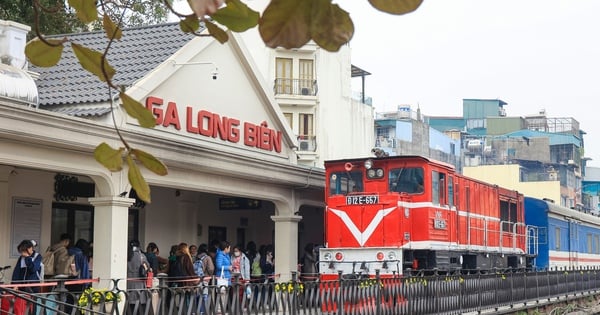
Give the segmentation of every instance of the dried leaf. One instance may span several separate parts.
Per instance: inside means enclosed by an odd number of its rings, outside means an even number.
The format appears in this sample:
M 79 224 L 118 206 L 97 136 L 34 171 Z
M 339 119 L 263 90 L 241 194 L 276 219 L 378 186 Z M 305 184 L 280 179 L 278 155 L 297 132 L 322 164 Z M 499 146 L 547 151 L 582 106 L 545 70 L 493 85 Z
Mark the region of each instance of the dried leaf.
M 381 11 L 392 14 L 400 15 L 412 12 L 418 8 L 421 4 L 423 0 L 369 0 L 372 6 Z
M 110 171 L 112 172 L 121 171 L 123 162 L 122 157 L 123 148 L 114 149 L 109 145 L 104 142 L 97 146 L 94 152 L 94 156 L 96 160 Z
M 229 29 L 235 32 L 243 32 L 258 25 L 259 13 L 250 9 L 247 5 L 238 0 L 228 0 L 227 5 L 219 10 L 211 16 L 214 20 L 225 26 Z
M 128 178 L 129 182 L 139 198 L 143 201 L 147 203 L 151 203 L 150 190 L 149 186 L 142 175 L 139 168 L 135 162 L 129 154 L 126 158 L 129 169 L 128 174 Z
M 205 21 L 205 24 L 210 34 L 222 44 L 228 41 L 228 36 L 226 32 L 218 26 L 215 24 L 209 21 Z
M 122 32 L 120 28 L 115 24 L 107 14 L 104 14 L 103 19 L 103 27 L 109 39 L 115 39 L 120 40 L 122 36 Z
M 102 70 L 102 54 L 98 52 L 81 45 L 73 43 L 71 45 L 74 52 L 79 61 L 83 68 L 97 76 L 101 81 L 111 80 L 115 73 L 114 67 L 113 69 L 104 58 L 104 68 L 106 72 L 106 77 Z
M 272 0 L 263 13 L 263 15 L 259 22 L 259 31 L 263 40 L 268 47 L 275 48 L 280 46 L 289 49 L 303 47 L 310 39 L 310 32 L 309 28 L 311 11 L 313 0 L 290 1 L 288 0 Z
M 80 21 L 86 24 L 90 23 L 98 19 L 98 13 L 96 5 L 96 0 L 68 0 L 69 5 L 76 10 L 76 13 Z
M 25 48 L 25 53 L 27 57 L 31 63 L 37 66 L 44 67 L 50 67 L 56 65 L 59 61 L 61 57 L 64 46 L 63 45 L 64 40 L 46 40 L 50 43 L 56 46 L 49 46 L 45 43 L 38 39 L 30 41 Z
M 348 13 L 340 8 L 337 4 L 332 4 L 330 0 L 315 0 L 312 8 L 313 12 L 311 15 L 311 38 L 321 47 L 328 51 L 333 52 L 338 51 L 341 46 L 349 42 L 353 35 L 354 31 L 354 25 Z
M 185 18 L 185 19 L 180 21 L 179 24 L 181 31 L 185 33 L 191 33 L 196 32 L 199 28 L 200 23 L 199 22 L 198 18 L 194 15 L 190 15 Z
M 167 175 L 168 173 L 166 165 L 152 155 L 144 151 L 136 149 L 132 149 L 131 152 L 135 155 L 136 159 L 142 163 L 147 169 L 153 172 L 158 175 L 163 176 Z
M 136 119 L 140 125 L 145 128 L 154 128 L 156 125 L 156 119 L 152 112 L 144 106 L 139 102 L 130 97 L 126 94 L 124 92 L 120 92 L 120 98 L 122 102 L 122 105 L 125 109 L 128 115 Z

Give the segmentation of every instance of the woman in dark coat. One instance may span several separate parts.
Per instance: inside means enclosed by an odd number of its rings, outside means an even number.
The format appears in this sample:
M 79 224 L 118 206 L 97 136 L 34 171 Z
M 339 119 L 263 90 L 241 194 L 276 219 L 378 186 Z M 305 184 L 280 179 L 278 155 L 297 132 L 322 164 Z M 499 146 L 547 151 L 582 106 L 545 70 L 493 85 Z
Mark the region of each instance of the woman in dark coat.
M 13 284 L 24 283 L 30 283 L 41 282 L 41 270 L 42 256 L 34 250 L 34 245 L 32 241 L 28 240 L 24 240 L 16 247 L 20 254 L 14 269 L 11 280 Z M 39 293 L 40 289 L 39 287 L 27 287 L 19 289 L 32 293 Z

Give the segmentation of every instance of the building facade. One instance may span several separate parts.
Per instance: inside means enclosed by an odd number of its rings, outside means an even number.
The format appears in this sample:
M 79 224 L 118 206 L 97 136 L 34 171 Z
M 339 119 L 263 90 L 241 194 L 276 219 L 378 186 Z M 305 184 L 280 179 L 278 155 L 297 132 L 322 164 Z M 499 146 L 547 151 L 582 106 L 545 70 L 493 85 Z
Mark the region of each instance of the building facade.
M 8 92 L 0 97 L 0 201 L 1 264 L 9 265 L 17 261 L 16 244 L 23 239 L 36 239 L 42 252 L 65 232 L 94 242 L 94 276 L 103 279 L 126 278 L 127 241 L 138 239 L 141 243 L 156 242 L 165 257 L 170 246 L 182 242 L 196 244 L 222 240 L 239 243 L 275 244 L 275 272 L 284 281 L 297 267 L 298 248 L 308 242 L 319 244 L 323 239 L 323 179 L 322 159 L 340 157 L 332 153 L 340 143 L 345 149 L 340 155 L 353 155 L 372 147 L 372 108 L 364 104 L 359 107 L 347 97 L 320 97 L 305 75 L 290 84 L 300 89 L 299 95 L 282 80 L 273 80 L 280 55 L 288 55 L 283 51 L 270 51 L 264 59 L 254 57 L 246 44 L 253 35 L 230 34 L 230 41 L 223 45 L 208 37 L 196 37 L 181 33 L 176 23 L 124 30 L 126 40 L 117 43 L 108 58 L 118 72 L 114 82 L 125 87 L 127 94 L 151 109 L 158 121 L 154 129 L 143 128 L 124 112 L 117 97 L 110 95 L 104 85 L 77 65 L 71 50 L 67 46 L 58 65 L 51 68 L 27 68 L 6 65 L 16 73 L 33 74 L 39 100 L 27 102 L 16 101 Z M 139 202 L 131 189 L 125 172 L 110 172 L 94 160 L 94 148 L 103 141 L 115 148 L 123 147 L 115 127 L 130 146 L 151 153 L 165 163 L 170 173 L 166 177 L 142 170 L 152 192 L 152 203 Z M 332 94 L 345 92 L 341 82 L 350 82 L 350 78 L 340 78 L 346 72 L 321 72 L 320 67 L 327 67 L 327 61 L 313 62 L 314 78 L 322 89 Z M 97 49 L 104 46 L 103 33 L 84 33 L 71 36 L 71 40 Z M 320 139 L 321 130 L 327 130 L 311 158 L 306 158 L 299 142 L 304 134 Z M 294 112 L 276 98 L 280 91 L 298 107 L 307 109 Z M 312 129 L 293 124 L 297 119 L 309 123 L 303 113 L 313 113 Z M 348 54 L 342 52 L 337 60 L 341 69 L 350 69 Z M 327 125 L 333 115 L 339 119 L 352 118 L 348 124 Z M 353 132 L 355 128 L 368 130 L 370 117 L 370 133 Z M 15 51 L 23 51 L 23 42 Z M 149 42 L 153 50 L 144 49 Z M 363 126 L 351 126 L 360 121 Z M 329 81 L 337 84 L 328 88 Z M 345 136 L 338 141 L 332 137 Z

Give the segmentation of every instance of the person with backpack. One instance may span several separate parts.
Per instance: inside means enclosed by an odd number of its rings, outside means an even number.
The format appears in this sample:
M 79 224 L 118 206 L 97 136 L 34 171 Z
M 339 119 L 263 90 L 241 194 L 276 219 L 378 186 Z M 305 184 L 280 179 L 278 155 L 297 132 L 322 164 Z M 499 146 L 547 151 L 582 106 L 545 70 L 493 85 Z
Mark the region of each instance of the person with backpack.
M 60 241 L 49 248 L 43 256 L 44 272 L 45 277 L 49 278 L 60 275 L 71 277 L 76 276 L 77 272 L 75 262 L 75 257 L 68 254 L 68 249 L 71 244 L 72 238 L 69 234 L 65 233 L 60 236 Z
M 150 268 L 145 255 L 140 251 L 140 243 L 136 239 L 129 242 L 127 257 L 127 291 L 130 292 L 127 299 L 129 305 L 126 314 L 132 314 L 143 311 L 148 300 L 146 295 L 143 290 L 146 288 L 146 279 L 142 279 L 142 274 L 143 270 L 147 270 Z M 136 304 L 139 303 L 137 311 L 135 311 Z M 144 268 L 144 263 L 147 268 Z
M 206 306 L 208 302 L 208 287 L 210 283 L 211 278 L 214 274 L 214 270 L 215 268 L 212 259 L 208 254 L 208 246 L 205 244 L 200 244 L 198 247 L 198 255 L 197 259 L 194 263 L 194 269 L 196 273 L 201 280 L 202 294 L 202 299 L 200 309 L 200 313 L 205 315 Z
M 201 261 L 202 267 L 202 271 L 203 275 L 201 276 L 207 277 L 212 276 L 214 275 L 215 267 L 213 262 L 212 259 L 208 253 L 208 248 L 207 244 L 200 244 L 198 248 L 198 260 Z
M 34 250 L 34 246 L 31 240 L 23 240 L 17 247 L 17 249 L 20 254 L 12 274 L 12 284 L 24 284 L 40 282 L 42 281 L 41 272 L 42 274 L 42 256 Z M 19 289 L 31 293 L 40 293 L 40 287 L 24 287 Z

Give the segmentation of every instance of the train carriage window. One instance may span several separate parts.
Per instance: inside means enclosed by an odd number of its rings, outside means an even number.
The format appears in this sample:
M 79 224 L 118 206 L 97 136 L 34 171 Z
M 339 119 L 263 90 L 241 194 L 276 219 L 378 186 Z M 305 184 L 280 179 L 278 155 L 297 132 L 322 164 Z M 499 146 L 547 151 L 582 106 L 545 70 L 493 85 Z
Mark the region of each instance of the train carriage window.
M 592 235 L 593 234 L 589 233 L 587 235 L 587 253 L 591 254 L 593 252 L 592 249 Z
M 509 231 L 509 229 L 507 223 L 509 220 L 509 204 L 507 201 L 501 200 L 500 203 L 500 218 L 503 232 L 504 231 Z
M 448 204 L 450 207 L 454 206 L 454 192 L 453 177 L 449 177 L 448 180 Z
M 436 171 L 432 171 L 432 200 L 433 204 L 443 205 L 447 202 L 446 198 L 445 175 L 444 173 L 440 173 Z
M 596 254 L 600 254 L 600 236 L 598 235 L 594 235 L 594 253 Z
M 561 232 L 559 227 L 556 227 L 555 230 L 555 248 L 556 250 L 560 250 L 561 248 L 560 244 L 561 240 Z
M 352 172 L 335 172 L 330 174 L 329 183 L 329 195 L 337 195 L 341 194 L 345 195 L 352 192 L 363 192 L 363 183 L 362 172 L 358 171 Z
M 408 167 L 406 168 L 402 168 L 394 169 L 390 170 L 389 177 L 389 191 L 393 192 L 416 193 L 422 193 L 424 189 L 424 175 L 423 168 L 417 167 Z

